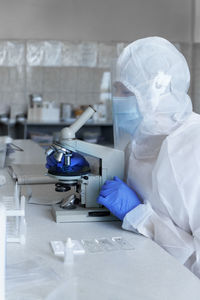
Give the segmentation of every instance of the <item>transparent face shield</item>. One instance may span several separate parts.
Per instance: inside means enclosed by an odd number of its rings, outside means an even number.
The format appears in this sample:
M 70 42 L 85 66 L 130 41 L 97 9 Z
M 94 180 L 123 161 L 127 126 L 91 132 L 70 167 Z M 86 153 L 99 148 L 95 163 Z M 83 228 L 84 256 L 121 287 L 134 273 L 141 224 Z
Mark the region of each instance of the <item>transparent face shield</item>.
M 142 118 L 138 108 L 137 100 L 134 94 L 127 89 L 121 82 L 116 81 L 113 85 L 112 101 L 113 109 L 113 118 L 114 140 L 114 147 L 121 150 L 125 150 L 128 143 L 133 139 L 135 131 L 140 123 Z

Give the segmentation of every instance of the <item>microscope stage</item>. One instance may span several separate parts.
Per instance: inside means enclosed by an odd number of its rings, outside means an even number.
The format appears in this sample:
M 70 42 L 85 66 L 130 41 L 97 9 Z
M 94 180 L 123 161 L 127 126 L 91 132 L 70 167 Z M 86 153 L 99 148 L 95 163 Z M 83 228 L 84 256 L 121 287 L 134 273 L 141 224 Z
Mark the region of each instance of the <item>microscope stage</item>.
M 118 219 L 107 210 L 104 208 L 86 208 L 78 207 L 74 209 L 65 209 L 61 208 L 59 204 L 57 204 L 52 206 L 52 214 L 54 218 L 57 223 L 62 223 L 67 222 L 65 223 L 78 222 L 86 222 L 115 221 L 119 221 Z

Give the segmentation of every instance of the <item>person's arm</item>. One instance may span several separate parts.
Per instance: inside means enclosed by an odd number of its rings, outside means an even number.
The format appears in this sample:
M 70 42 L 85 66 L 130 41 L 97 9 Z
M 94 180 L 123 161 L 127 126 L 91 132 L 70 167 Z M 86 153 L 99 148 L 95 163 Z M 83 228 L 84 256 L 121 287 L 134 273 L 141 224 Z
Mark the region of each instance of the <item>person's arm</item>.
M 177 258 L 180 262 L 184 264 L 191 255 L 193 254 L 194 250 L 193 238 L 192 235 L 181 229 L 173 223 L 171 219 L 163 215 L 156 213 L 152 208 L 149 203 L 145 204 L 141 204 L 134 208 L 134 209 L 127 213 L 123 220 L 123 229 L 132 231 L 136 231 L 141 234 L 153 240 L 157 243 L 168 252 Z
M 123 228 L 132 231 L 137 232 L 153 240 L 174 256 L 184 264 L 188 258 L 194 253 L 193 237 L 191 235 L 174 224 L 170 217 L 164 214 L 161 215 L 154 211 L 147 200 L 146 204 L 142 204 L 137 195 L 129 186 L 115 176 L 114 179 L 106 181 L 101 190 L 97 202 L 105 206 L 116 216 L 121 220 L 123 220 Z

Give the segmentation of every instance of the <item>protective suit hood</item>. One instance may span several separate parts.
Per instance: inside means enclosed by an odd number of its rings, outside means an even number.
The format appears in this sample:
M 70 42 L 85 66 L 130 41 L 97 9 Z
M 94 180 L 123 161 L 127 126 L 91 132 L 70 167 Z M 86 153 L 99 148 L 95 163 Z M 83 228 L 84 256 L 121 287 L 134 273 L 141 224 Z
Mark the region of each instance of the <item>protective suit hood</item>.
M 138 40 L 130 44 L 124 49 L 117 62 L 116 80 L 120 82 L 136 96 L 142 119 L 135 133 L 133 143 L 134 153 L 138 159 L 153 157 L 157 154 L 165 137 L 181 125 L 186 118 L 191 114 L 192 110 L 191 100 L 187 94 L 190 82 L 190 75 L 187 63 L 183 55 L 168 41 L 159 37 L 150 37 Z

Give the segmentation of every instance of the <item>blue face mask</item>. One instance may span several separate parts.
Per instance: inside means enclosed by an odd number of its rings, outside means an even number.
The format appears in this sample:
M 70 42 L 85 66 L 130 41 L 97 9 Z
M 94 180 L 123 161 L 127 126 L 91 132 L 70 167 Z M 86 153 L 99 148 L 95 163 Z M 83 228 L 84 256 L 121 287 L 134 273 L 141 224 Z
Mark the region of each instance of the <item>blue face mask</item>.
M 136 97 L 134 96 L 131 96 L 127 97 L 113 97 L 113 112 L 114 134 L 115 147 L 122 150 L 133 137 L 136 130 L 142 119 L 142 117 L 139 111 Z

